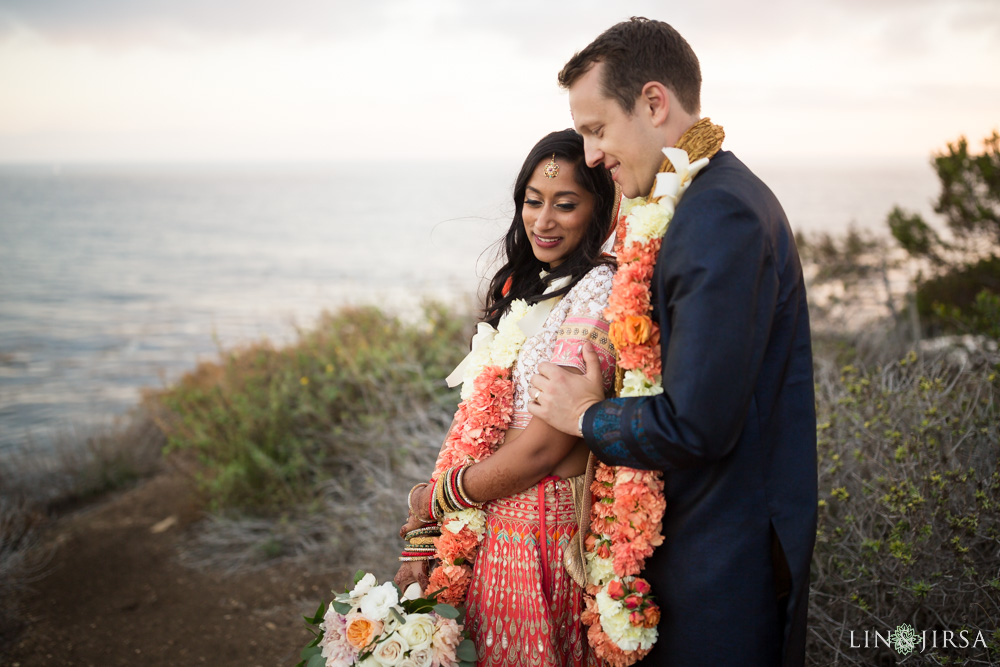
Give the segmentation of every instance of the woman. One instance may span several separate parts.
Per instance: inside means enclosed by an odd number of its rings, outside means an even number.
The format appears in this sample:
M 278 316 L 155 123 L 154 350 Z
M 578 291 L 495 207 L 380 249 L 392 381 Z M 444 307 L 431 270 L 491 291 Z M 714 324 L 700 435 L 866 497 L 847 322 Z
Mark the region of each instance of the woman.
M 606 391 L 612 387 L 614 372 L 614 355 L 603 316 L 614 271 L 613 260 L 600 250 L 615 227 L 618 197 L 610 175 L 602 166 L 592 170 L 585 163 L 582 138 L 570 129 L 545 136 L 529 153 L 514 184 L 515 215 L 504 241 L 505 263 L 492 279 L 484 308 L 485 322 L 500 329 L 497 340 L 512 329 L 500 318 L 524 311 L 524 304 L 537 306 L 516 325 L 525 332 L 511 369 L 513 416 L 494 454 L 466 468 L 467 458 L 448 449 L 462 438 L 456 432 L 469 429 L 463 406 L 478 400 L 474 394 L 460 405 L 431 484 L 414 487 L 408 500 L 412 515 L 400 533 L 410 538 L 396 582 L 403 588 L 414 581 L 431 590 L 450 585 L 442 600 L 458 591 L 453 600 L 467 604 L 467 621 L 479 654 L 479 665 L 571 665 L 594 664 L 580 620 L 583 581 L 582 550 L 577 534 L 589 451 L 581 439 L 561 433 L 528 413 L 530 380 L 543 360 L 584 370 L 581 347 L 589 341 L 600 355 Z M 476 560 L 470 581 L 463 581 L 460 568 L 439 566 L 428 582 L 428 534 L 437 532 L 452 540 L 450 533 L 431 525 L 447 511 L 454 512 L 481 504 L 485 514 L 485 534 L 474 556 L 453 561 Z M 462 398 L 469 392 L 468 372 Z M 586 527 L 589 506 L 583 514 Z

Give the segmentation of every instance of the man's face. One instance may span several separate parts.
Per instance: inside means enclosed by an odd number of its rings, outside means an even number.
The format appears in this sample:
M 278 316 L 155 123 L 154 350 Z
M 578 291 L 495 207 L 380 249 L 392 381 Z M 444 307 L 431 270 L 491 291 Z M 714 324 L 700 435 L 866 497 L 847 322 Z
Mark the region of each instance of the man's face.
M 612 177 L 621 187 L 624 195 L 629 198 L 648 195 L 651 189 L 657 172 L 663 160 L 664 139 L 662 134 L 654 123 L 649 108 L 638 99 L 632 114 L 626 114 L 615 100 L 602 94 L 601 85 L 604 64 L 598 62 L 569 88 L 569 102 L 576 130 L 583 136 L 586 163 L 592 167 L 602 164 L 611 171 Z

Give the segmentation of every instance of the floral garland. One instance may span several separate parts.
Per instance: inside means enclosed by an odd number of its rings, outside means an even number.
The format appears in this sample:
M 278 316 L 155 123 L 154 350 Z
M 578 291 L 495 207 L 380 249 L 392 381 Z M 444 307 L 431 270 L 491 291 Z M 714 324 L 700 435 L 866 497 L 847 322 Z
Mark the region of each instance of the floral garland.
M 663 541 L 662 518 L 666 507 L 661 473 L 597 463 L 592 487 L 591 532 L 585 541 L 587 578 L 586 608 L 581 618 L 588 627 L 588 640 L 599 658 L 615 667 L 627 667 L 647 655 L 656 641 L 660 610 L 651 597 L 651 586 L 639 575 L 646 560 Z M 696 174 L 704 167 L 722 144 L 722 129 L 703 118 L 684 135 L 678 146 L 695 144 L 693 152 L 706 154 L 691 165 L 683 148 L 665 148 L 665 168 L 673 167 L 674 173 L 660 171 L 650 197 L 623 201 L 616 252 L 618 265 L 605 315 L 610 322 L 610 335 L 618 354 L 618 372 L 622 373 L 618 393 L 622 397 L 652 396 L 662 393 L 660 331 L 651 318 L 651 278 L 664 235 L 679 200 Z M 707 138 L 709 146 L 699 145 Z
M 513 416 L 514 386 L 511 377 L 512 367 L 527 336 L 522 329 L 522 322 L 531 313 L 535 320 L 551 306 L 552 299 L 529 306 L 523 299 L 514 300 L 495 330 L 486 323 L 479 323 L 479 331 L 473 339 L 472 351 L 454 373 L 462 377 L 462 401 L 458 406 L 454 424 L 439 455 L 432 478 L 436 480 L 450 468 L 484 460 L 494 452 L 503 439 Z M 446 513 L 442 522 L 441 536 L 435 539 L 435 557 L 441 563 L 429 576 L 428 594 L 439 590 L 437 599 L 450 604 L 461 604 L 465 599 L 472 575 L 472 567 L 486 530 L 485 513 L 476 508 Z M 553 284 L 549 290 L 559 288 Z

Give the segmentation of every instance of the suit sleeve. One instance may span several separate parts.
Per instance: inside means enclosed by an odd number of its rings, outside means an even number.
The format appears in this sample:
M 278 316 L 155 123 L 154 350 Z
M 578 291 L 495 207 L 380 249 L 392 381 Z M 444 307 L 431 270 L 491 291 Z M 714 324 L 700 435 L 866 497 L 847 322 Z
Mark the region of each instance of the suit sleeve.
M 724 457 L 737 442 L 746 419 L 770 331 L 778 294 L 778 277 L 771 248 L 759 219 L 747 204 L 729 193 L 706 190 L 683 202 L 669 228 L 657 261 L 655 296 L 663 339 L 663 394 L 650 397 L 609 399 L 590 408 L 584 416 L 584 437 L 592 450 L 602 462 L 642 469 L 665 470 L 705 465 Z

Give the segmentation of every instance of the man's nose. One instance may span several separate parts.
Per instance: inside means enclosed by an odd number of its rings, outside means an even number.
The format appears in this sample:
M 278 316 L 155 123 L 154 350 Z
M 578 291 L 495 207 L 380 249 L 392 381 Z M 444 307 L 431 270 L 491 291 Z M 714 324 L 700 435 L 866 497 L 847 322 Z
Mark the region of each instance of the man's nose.
M 584 142 L 585 158 L 586 163 L 589 167 L 593 168 L 603 163 L 604 158 L 604 154 L 596 144 L 594 140 L 585 138 Z

